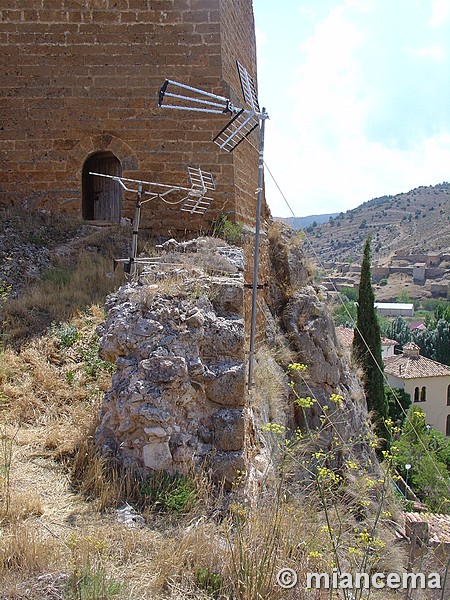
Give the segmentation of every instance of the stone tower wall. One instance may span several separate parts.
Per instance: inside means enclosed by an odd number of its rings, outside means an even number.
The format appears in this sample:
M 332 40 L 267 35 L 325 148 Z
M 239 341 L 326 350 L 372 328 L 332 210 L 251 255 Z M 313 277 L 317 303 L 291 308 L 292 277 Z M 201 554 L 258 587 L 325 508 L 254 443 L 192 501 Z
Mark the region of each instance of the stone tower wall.
M 25 202 L 30 206 L 81 215 L 83 165 L 89 156 L 100 151 L 112 152 L 120 161 L 124 177 L 188 186 L 187 166 L 198 166 L 214 174 L 217 188 L 211 212 L 197 219 L 159 201 L 148 203 L 143 211 L 144 222 L 158 234 L 178 236 L 187 230 L 207 231 L 210 222 L 223 210 L 233 218 L 251 225 L 254 221 L 255 192 L 257 185 L 257 152 L 245 141 L 232 155 L 221 150 L 210 140 L 227 122 L 227 116 L 211 116 L 158 109 L 157 94 L 166 77 L 243 102 L 234 61 L 238 58 L 250 73 L 256 73 L 254 24 L 251 0 L 9 0 L 7 9 L 0 9 L 0 55 L 3 63 L 0 77 L 2 125 L 0 133 L 0 165 L 3 173 L 0 189 L 0 203 Z M 131 216 L 135 197 L 124 194 L 122 216 Z M 258 135 L 255 131 L 251 136 L 253 145 L 258 146 Z

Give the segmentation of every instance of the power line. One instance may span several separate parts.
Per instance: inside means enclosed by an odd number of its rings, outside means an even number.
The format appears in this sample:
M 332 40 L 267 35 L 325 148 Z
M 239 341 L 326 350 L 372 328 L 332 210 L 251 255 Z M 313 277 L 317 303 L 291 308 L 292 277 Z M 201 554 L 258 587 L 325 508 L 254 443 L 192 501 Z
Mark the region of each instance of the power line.
M 398 398 L 395 392 L 389 383 L 384 372 L 384 369 L 380 366 L 366 340 L 364 336 L 356 324 L 346 305 L 342 299 L 341 295 L 332 281 L 331 284 L 347 314 L 354 327 L 359 334 L 376 367 L 381 373 L 386 386 L 392 394 L 395 400 L 409 425 L 416 436 L 419 442 L 430 459 L 436 472 L 440 475 L 439 470 L 432 455 L 420 436 L 418 432 Z M 294 218 L 297 218 L 278 182 L 265 161 L 264 165 Z M 322 269 L 324 268 L 321 258 L 316 252 L 312 243 L 304 229 L 303 230 L 304 236 L 315 258 Z M 449 483 L 445 482 L 447 490 L 450 494 L 450 487 Z M 248 143 L 256 150 L 258 149 L 246 138 Z

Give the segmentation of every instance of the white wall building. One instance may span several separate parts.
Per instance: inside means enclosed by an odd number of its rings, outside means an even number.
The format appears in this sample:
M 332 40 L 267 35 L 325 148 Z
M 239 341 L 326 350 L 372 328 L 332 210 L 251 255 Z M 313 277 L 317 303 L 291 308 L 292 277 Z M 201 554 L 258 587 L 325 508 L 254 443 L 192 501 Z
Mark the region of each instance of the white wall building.
M 390 316 L 394 317 L 401 316 L 412 317 L 414 314 L 414 307 L 413 303 L 388 303 L 376 302 L 374 305 L 377 310 L 378 314 L 384 316 Z
M 420 349 L 414 342 L 404 345 L 404 354 L 391 356 L 384 360 L 386 376 L 391 387 L 397 389 L 401 389 L 410 395 L 413 404 L 417 403 L 426 415 L 426 422 L 439 430 L 445 435 L 450 436 L 450 367 L 424 357 L 420 355 Z

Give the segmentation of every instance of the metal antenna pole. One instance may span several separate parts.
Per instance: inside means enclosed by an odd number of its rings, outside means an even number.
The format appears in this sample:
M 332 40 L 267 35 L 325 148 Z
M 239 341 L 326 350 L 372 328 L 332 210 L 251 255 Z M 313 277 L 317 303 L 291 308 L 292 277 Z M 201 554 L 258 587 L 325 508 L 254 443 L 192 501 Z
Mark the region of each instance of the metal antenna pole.
M 259 256 L 261 211 L 264 164 L 264 142 L 265 120 L 269 118 L 265 108 L 260 110 L 257 95 L 257 88 L 254 80 L 240 63 L 236 61 L 237 68 L 243 95 L 247 108 L 239 108 L 231 104 L 230 100 L 171 80 L 166 80 L 159 92 L 159 97 L 158 105 L 162 108 L 168 108 L 182 110 L 190 110 L 209 113 L 228 112 L 233 114 L 232 118 L 218 134 L 214 137 L 213 141 L 227 152 L 231 152 L 260 125 L 260 139 L 257 202 L 254 255 L 254 263 L 252 293 L 252 307 L 249 358 L 248 385 L 249 391 L 253 385 L 253 373 L 255 349 Z M 195 94 L 194 96 L 189 96 L 168 92 L 168 85 L 175 87 L 179 87 Z M 165 102 L 166 96 L 172 104 Z
M 138 236 L 140 217 L 141 208 L 142 190 L 142 185 L 143 184 L 139 183 L 137 193 L 137 199 L 135 207 L 133 223 L 132 241 L 132 245 L 129 268 L 130 277 L 134 276 L 136 269 L 136 261 L 138 250 Z
M 252 290 L 252 303 L 251 324 L 250 341 L 249 360 L 248 383 L 248 389 L 251 390 L 253 383 L 253 372 L 254 364 L 255 342 L 257 307 L 258 274 L 259 264 L 260 228 L 262 196 L 264 168 L 264 146 L 265 124 L 267 113 L 263 107 L 261 117 L 260 142 L 259 155 L 258 178 L 257 200 L 256 219 L 255 241 L 254 250 L 254 264 Z
M 148 258 L 138 258 L 138 238 L 141 210 L 143 205 L 149 201 L 160 200 L 172 205 L 180 205 L 180 210 L 194 214 L 204 214 L 211 205 L 212 198 L 206 195 L 216 189 L 212 173 L 202 171 L 200 167 L 188 167 L 188 174 L 191 187 L 189 188 L 121 177 L 89 171 L 90 175 L 107 178 L 117 182 L 126 192 L 137 193 L 133 222 L 131 251 L 128 258 L 115 259 L 113 264 L 123 263 L 124 271 L 132 276 L 137 272 L 137 263 L 148 264 Z M 182 198 L 175 201 L 170 201 L 165 198 L 174 193 L 186 193 Z

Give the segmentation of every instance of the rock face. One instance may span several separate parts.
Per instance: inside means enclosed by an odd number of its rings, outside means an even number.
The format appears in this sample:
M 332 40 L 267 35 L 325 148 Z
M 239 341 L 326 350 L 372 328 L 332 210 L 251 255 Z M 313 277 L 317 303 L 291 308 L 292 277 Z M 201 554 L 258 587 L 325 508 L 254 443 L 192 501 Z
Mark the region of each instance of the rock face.
M 259 381 L 251 395 L 246 388 L 243 261 L 240 251 L 196 240 L 183 244 L 170 240 L 160 247 L 163 256 L 142 275 L 137 283 L 126 285 L 108 299 L 109 316 L 100 333 L 101 357 L 115 362 L 117 369 L 101 410 L 101 421 L 96 438 L 104 453 L 117 457 L 125 466 L 140 469 L 144 474 L 159 470 L 178 471 L 186 464 L 207 461 L 216 477 L 231 485 L 239 473 L 247 472 L 250 485 L 265 476 L 276 453 L 264 436 L 258 433 L 259 427 L 270 422 L 283 424 L 287 433 L 296 429 L 321 431 L 313 446 L 330 454 L 328 465 L 338 469 L 350 458 L 360 464 L 377 464 L 367 439 L 367 410 L 363 390 L 338 343 L 331 315 L 322 297 L 323 291 L 312 284 L 311 272 L 294 232 L 282 230 L 271 241 L 271 283 L 266 306 L 266 352 L 258 352 L 255 373 Z M 306 412 L 296 407 L 286 372 L 289 361 L 307 364 L 307 376 L 296 381 L 297 394 L 316 399 Z M 343 397 L 337 403 L 329 402 L 332 393 Z M 281 347 L 286 350 L 284 359 L 279 357 Z
M 101 410 L 101 423 L 95 435 L 105 454 L 118 456 L 125 466 L 139 469 L 144 473 L 156 470 L 178 470 L 183 463 L 208 459 L 214 471 L 231 483 L 237 471 L 245 468 L 245 436 L 250 415 L 246 405 L 244 360 L 243 277 L 235 265 L 239 263 L 233 249 L 233 263 L 229 263 L 231 273 L 223 275 L 207 275 L 202 269 L 188 265 L 180 268 L 162 263 L 147 270 L 136 284 L 127 284 L 108 299 L 109 316 L 101 330 L 100 349 L 102 358 L 115 362 L 117 369 Z M 227 253 L 219 250 L 221 269 Z
M 296 361 L 307 366 L 305 378 L 297 378 L 296 391 L 300 397 L 311 397 L 317 401 L 305 412 L 295 407 L 293 413 L 286 415 L 287 426 L 291 428 L 300 427 L 301 431 L 321 429 L 318 445 L 327 453 L 334 447 L 338 449 L 330 453 L 329 467 L 340 468 L 345 460 L 351 458 L 362 466 L 377 470 L 377 460 L 368 440 L 370 436 L 367 423 L 367 405 L 363 389 L 354 369 L 350 367 L 348 359 L 338 341 L 330 310 L 325 302 L 325 290 L 312 285 L 312 272 L 308 267 L 302 247 L 295 239 L 296 233 L 286 228 L 280 228 L 278 236 L 271 240 L 271 265 L 276 276 L 271 279 L 269 306 L 273 317 L 277 317 L 277 322 L 273 321 L 267 332 L 272 332 L 272 339 L 268 341 L 273 347 L 275 334 L 287 344 Z M 334 393 L 343 399 L 337 404 L 329 400 Z

